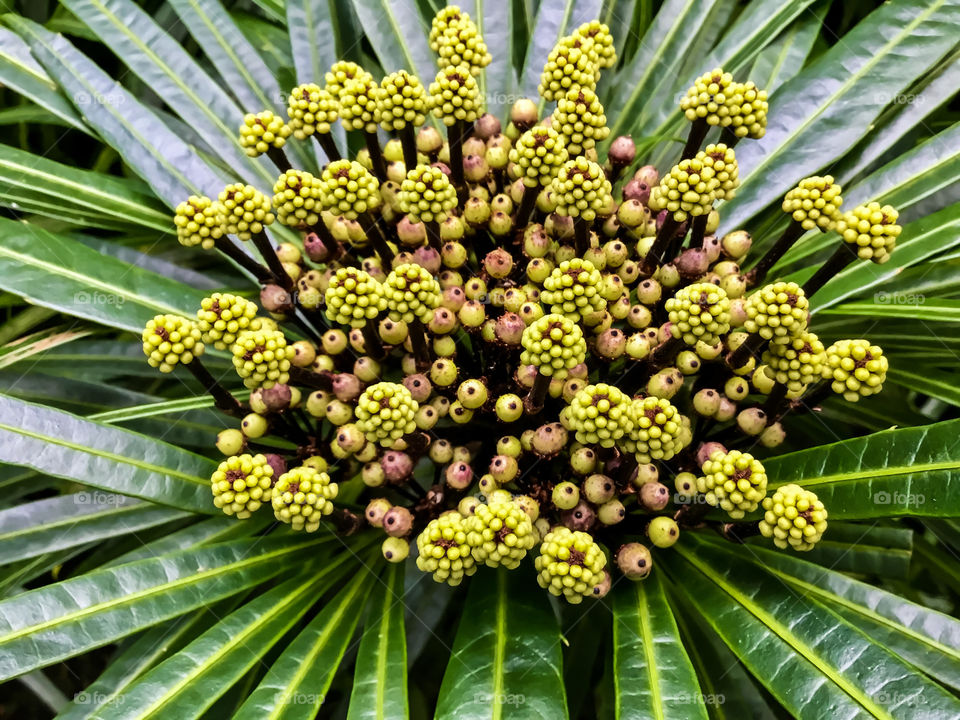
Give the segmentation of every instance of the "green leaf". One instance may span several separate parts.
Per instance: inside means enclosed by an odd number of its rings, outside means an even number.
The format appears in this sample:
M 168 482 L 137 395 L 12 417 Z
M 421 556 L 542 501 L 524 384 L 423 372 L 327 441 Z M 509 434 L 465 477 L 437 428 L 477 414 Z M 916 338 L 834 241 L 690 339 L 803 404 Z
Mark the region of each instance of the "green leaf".
M 109 217 L 122 224 L 136 224 L 166 233 L 171 231 L 170 213 L 150 195 L 140 191 L 139 183 L 101 173 L 77 169 L 0 143 L 0 182 L 4 183 L 2 195 L 6 195 L 10 187 L 26 189 L 50 198 L 59 203 L 69 203 Z
M 75 109 L 33 57 L 29 48 L 19 36 L 5 28 L 0 28 L 0 83 L 35 103 L 68 125 L 90 135 L 91 131 L 77 113 Z
M 149 15 L 130 0 L 62 0 L 63 4 L 81 20 L 148 86 L 187 123 L 194 129 L 207 144 L 231 169 L 236 176 L 252 183 L 271 187 L 278 173 L 276 167 L 267 158 L 251 159 L 240 146 L 238 130 L 244 114 L 217 82 L 213 80 L 178 42 L 167 34 Z
M 190 194 L 216 195 L 229 180 L 215 171 L 153 112 L 102 71 L 65 39 L 18 15 L 8 14 L 2 18 L 25 39 L 47 72 L 64 88 L 71 92 L 75 102 L 83 107 L 86 121 L 121 155 L 126 163 L 172 208 Z
M 848 625 L 812 598 L 796 593 L 780 579 L 742 559 L 743 547 L 728 551 L 689 533 L 667 560 L 671 577 L 682 578 L 683 591 L 740 659 L 780 703 L 796 718 L 849 717 L 870 717 L 887 720 L 904 717 L 932 720 L 957 714 L 960 703 L 935 684 L 915 672 L 892 653 Z
M 913 530 L 903 528 L 836 522 L 829 522 L 829 532 L 812 549 L 804 554 L 805 559 L 831 569 L 865 575 L 906 578 L 910 569 Z
M 313 551 L 320 541 L 289 536 L 264 540 L 253 548 L 248 540 L 174 554 L 93 572 L 16 596 L 0 603 L 0 678 L 5 680 L 106 644 L 219 599 L 227 597 L 270 579 L 288 566 L 282 561 L 309 548 Z
M 353 0 L 353 7 L 384 71 L 390 73 L 400 69 L 405 69 L 415 74 L 428 86 L 437 73 L 434 56 L 428 45 L 428 26 L 423 20 L 413 0 Z
M 845 574 L 811 564 L 797 557 L 764 548 L 757 548 L 753 563 L 763 566 L 770 572 L 796 588 L 800 592 L 825 604 L 867 631 L 867 635 L 878 639 L 882 637 L 887 645 L 895 644 L 898 655 L 920 667 L 935 677 L 957 688 L 960 683 L 960 621 L 947 615 L 911 602 L 897 595 L 851 578 Z
M 210 499 L 209 477 L 217 465 L 210 460 L 157 440 L 122 429 L 89 421 L 68 413 L 0 395 L 0 461 L 22 466 L 104 490 L 105 497 L 115 492 L 180 509 L 211 514 L 217 512 Z
M 238 99 L 241 109 L 247 112 L 258 112 L 263 109 L 270 109 L 283 115 L 286 106 L 285 97 L 272 73 L 255 47 L 248 41 L 219 0 L 169 0 L 173 9 L 215 67 L 230 93 Z
M 126 407 L 99 413 L 88 417 L 89 419 L 111 424 L 124 422 L 136 419 L 159 416 L 191 410 L 210 408 L 214 406 L 213 397 L 206 396 L 191 397 L 174 400 L 161 401 L 132 407 Z M 249 390 L 233 393 L 238 400 L 244 401 L 249 395 Z
M 357 626 L 361 614 L 355 609 L 371 588 L 375 575 L 366 566 L 363 572 L 356 573 L 297 637 L 290 642 L 280 656 L 272 665 L 262 681 L 234 715 L 234 720 L 289 720 L 314 718 L 325 701 L 325 697 Z
M 18 560 L 142 530 L 189 516 L 189 513 L 133 500 L 124 496 L 82 492 L 19 504 L 0 513 L 0 562 Z
M 654 575 L 642 582 L 622 582 L 613 592 L 613 674 L 615 690 L 615 716 L 617 720 L 646 719 L 662 720 L 674 716 L 691 719 L 707 717 L 696 675 L 682 642 L 673 612 L 658 576 Z
M 602 7 L 601 0 L 541 0 L 531 32 L 520 80 L 520 94 L 525 97 L 538 98 L 537 88 L 542 70 L 550 52 L 561 37 L 569 34 L 580 25 L 598 17 Z M 539 102 L 541 111 L 546 103 L 540 98 Z
M 385 572 L 385 587 L 377 589 L 368 602 L 367 617 L 360 642 L 347 718 L 351 720 L 383 720 L 406 719 L 409 714 L 407 691 L 407 660 L 403 594 L 404 565 L 391 563 Z
M 912 82 L 952 49 L 954 42 L 950 28 L 960 21 L 960 4 L 953 0 L 900 0 L 881 5 L 815 62 L 780 88 L 771 100 L 771 122 L 763 139 L 737 147 L 742 184 L 733 200 L 723 205 L 722 228 L 742 228 L 751 217 L 782 196 L 800 178 L 814 173 L 849 150 L 894 97 L 906 90 Z
M 471 582 L 461 621 L 443 679 L 437 705 L 436 720 L 498 720 L 518 715 L 535 718 L 566 718 L 568 714 L 562 669 L 561 638 L 556 621 L 543 592 L 534 588 L 531 572 L 510 571 L 500 568 L 495 571 L 481 569 L 493 577 L 475 577 Z
M 97 252 L 75 241 L 28 224 L 0 218 L 0 230 L 5 240 L 0 247 L 0 288 L 20 295 L 39 305 L 104 324 L 140 333 L 145 322 L 156 314 L 167 313 L 192 316 L 204 295 L 173 280 Z
M 334 40 L 337 36 L 333 8 L 329 0 L 286 0 L 286 22 L 297 80 L 299 84 L 315 83 L 323 86 L 325 72 L 340 59 L 337 46 Z M 335 123 L 331 133 L 340 152 L 345 153 L 347 146 L 346 135 L 341 123 Z M 316 140 L 310 139 L 319 166 L 325 165 L 328 160 Z
M 476 24 L 492 58 L 490 64 L 483 70 L 479 79 L 481 93 L 485 99 L 487 111 L 500 117 L 508 110 L 516 99 L 517 85 L 517 76 L 512 62 L 515 52 L 517 43 L 521 41 L 520 34 L 512 21 L 512 9 L 510 0 L 472 0 L 472 2 L 462 4 Z
M 816 493 L 826 506 L 831 519 L 858 519 L 907 515 L 947 517 L 960 515 L 960 485 L 957 480 L 960 469 L 960 446 L 956 442 L 960 421 L 955 420 L 919 427 L 895 429 L 775 457 L 764 461 L 772 489 L 788 483 L 796 483 Z
M 877 293 L 874 302 L 860 301 L 843 303 L 824 310 L 822 314 L 852 315 L 879 318 L 917 319 L 932 322 L 960 322 L 960 300 L 952 300 L 933 298 L 910 298 L 899 299 L 887 293 Z
M 930 367 L 904 362 L 895 364 L 888 372 L 888 379 L 920 393 L 933 397 L 953 405 L 960 405 L 960 389 L 957 385 L 954 370 L 938 371 Z
M 164 661 L 102 707 L 93 717 L 103 720 L 142 720 L 148 718 L 196 718 L 203 714 L 212 704 L 262 658 L 311 607 L 312 603 L 336 580 L 344 559 L 352 555 L 342 551 L 336 558 L 324 564 L 321 570 L 291 579 L 258 596 L 223 619 L 176 654 Z
M 819 6 L 804 13 L 784 30 L 775 40 L 758 54 L 749 73 L 745 76 L 770 95 L 782 84 L 800 72 L 820 32 L 824 16 L 829 6 L 829 2 L 821 2 Z

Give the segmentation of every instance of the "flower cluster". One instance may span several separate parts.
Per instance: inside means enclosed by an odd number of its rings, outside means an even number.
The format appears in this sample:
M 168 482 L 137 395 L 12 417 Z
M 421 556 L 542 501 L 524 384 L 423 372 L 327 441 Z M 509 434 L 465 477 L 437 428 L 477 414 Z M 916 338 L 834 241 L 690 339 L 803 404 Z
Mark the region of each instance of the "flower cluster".
M 740 185 L 737 144 L 763 135 L 768 107 L 763 90 L 718 68 L 698 78 L 680 104 L 691 124 L 681 159 L 669 168 L 637 167 L 637 147 L 629 135 L 610 139 L 607 114 L 594 91 L 602 71 L 618 62 L 609 27 L 592 20 L 561 39 L 546 59 L 539 91 L 553 114 L 542 118 L 533 100 L 515 102 L 507 126 L 484 111 L 478 76 L 491 57 L 476 26 L 458 7 L 438 12 L 429 37 L 440 70 L 430 83 L 400 68 L 379 81 L 353 62 L 339 61 L 324 76 L 290 91 L 286 124 L 267 111 L 243 118 L 242 145 L 286 167 L 269 194 L 244 183 L 229 184 L 215 199 L 193 196 L 177 207 L 174 221 L 181 244 L 219 250 L 260 283 L 259 304 L 238 291 L 210 294 L 191 318 L 163 314 L 147 323 L 141 340 L 149 363 L 164 372 L 187 370 L 238 423 L 216 438 L 225 459 L 210 478 L 215 506 L 242 519 L 271 507 L 277 520 L 308 533 L 326 523 L 343 534 L 368 526 L 384 532 L 383 557 L 397 563 L 415 551 L 418 569 L 451 586 L 486 567 L 522 568 L 529 553 L 541 587 L 572 602 L 606 594 L 616 573 L 641 581 L 682 534 L 710 526 L 729 536 L 763 535 L 779 547 L 808 550 L 826 531 L 827 511 L 813 492 L 766 477 L 761 453 L 784 442 L 793 413 L 833 398 L 856 401 L 880 391 L 888 368 L 882 349 L 862 339 L 821 341 L 810 329 L 811 303 L 822 284 L 855 257 L 883 263 L 900 233 L 895 209 L 870 203 L 842 214 L 840 188 L 830 177 L 803 178 L 782 202 L 792 221 L 782 241 L 742 273 L 753 239 L 741 229 L 718 236 L 721 209 Z M 763 278 L 793 241 L 812 228 L 838 233 L 835 256 L 805 283 Z M 313 174 L 287 162 L 285 141 L 319 142 L 328 161 Z M 204 344 L 229 352 L 236 377 L 216 377 L 200 362 Z M 348 158 L 329 132 L 335 120 L 363 135 L 364 149 Z M 756 455 L 723 446 L 748 437 Z M 229 389 L 242 383 L 251 392 L 235 397 Z M 423 120 L 432 111 L 441 130 Z M 257 256 L 241 246 L 253 239 Z M 393 136 L 381 145 L 378 128 Z

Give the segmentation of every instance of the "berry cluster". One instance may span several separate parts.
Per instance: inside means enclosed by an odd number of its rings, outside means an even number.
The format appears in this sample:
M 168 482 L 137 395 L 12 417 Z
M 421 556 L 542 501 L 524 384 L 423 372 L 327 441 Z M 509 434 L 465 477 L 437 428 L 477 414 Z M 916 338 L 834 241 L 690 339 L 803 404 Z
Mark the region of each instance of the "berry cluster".
M 146 323 L 142 346 L 150 364 L 165 372 L 184 366 L 240 426 L 221 431 L 215 444 L 226 457 L 210 479 L 215 506 L 242 519 L 269 503 L 277 519 L 297 530 L 382 531 L 385 560 L 400 563 L 415 549 L 419 569 L 452 586 L 485 567 L 533 565 L 541 587 L 574 603 L 608 592 L 615 572 L 639 581 L 654 571 L 656 555 L 681 540 L 681 533 L 710 527 L 734 539 L 761 534 L 779 546 L 808 551 L 826 530 L 827 511 L 812 492 L 768 478 L 759 455 L 785 441 L 789 412 L 817 405 L 833 393 L 851 402 L 880 391 L 888 366 L 881 349 L 860 338 L 824 344 L 810 329 L 810 304 L 818 289 L 856 256 L 883 263 L 900 233 L 895 209 L 870 203 L 841 214 L 840 187 L 829 177 L 805 178 L 782 200 L 790 228 L 748 272 L 741 271 L 753 241 L 743 229 L 718 236 L 720 202 L 731 199 L 740 183 L 736 143 L 764 135 L 767 107 L 765 92 L 718 69 L 699 77 L 680 104 L 692 126 L 678 162 L 663 172 L 638 164 L 632 137 L 610 138 L 605 111 L 595 91 L 601 71 L 618 62 L 610 29 L 595 20 L 562 37 L 545 62 L 539 93 L 556 106 L 547 118 L 529 98 L 514 103 L 507 126 L 485 112 L 477 76 L 491 58 L 474 22 L 456 6 L 438 12 L 429 37 L 440 71 L 429 85 L 402 68 L 378 81 L 354 62 L 336 62 L 319 84 L 301 84 L 289 93 L 286 124 L 267 111 L 244 118 L 240 141 L 251 154 L 266 153 L 282 172 L 269 195 L 250 185 L 231 183 L 215 199 L 193 196 L 177 207 L 174 221 L 181 244 L 219 250 L 260 283 L 259 303 L 233 293 L 217 292 L 202 301 L 195 320 L 163 314 Z M 838 232 L 837 253 L 804 284 L 764 278 L 794 241 L 813 228 Z M 242 403 L 200 362 L 204 344 L 230 353 L 236 378 L 251 391 Z M 295 168 L 286 160 L 284 139 L 319 143 L 327 160 L 321 167 Z M 346 158 L 329 131 L 336 120 L 363 139 L 364 149 Z M 276 242 L 274 219 L 303 242 Z M 430 111 L 443 123 L 445 133 L 423 122 Z M 393 136 L 383 145 L 377 128 Z M 252 239 L 257 256 L 241 246 Z

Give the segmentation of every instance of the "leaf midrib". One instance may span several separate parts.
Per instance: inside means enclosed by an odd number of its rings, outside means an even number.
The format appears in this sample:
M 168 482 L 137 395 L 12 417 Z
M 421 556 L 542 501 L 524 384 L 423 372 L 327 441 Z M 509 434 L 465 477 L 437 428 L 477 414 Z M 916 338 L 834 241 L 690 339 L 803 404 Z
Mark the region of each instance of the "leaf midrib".
M 492 720 L 500 720 L 502 716 L 503 703 L 499 701 L 503 694 L 504 683 L 503 670 L 505 655 L 507 625 L 506 610 L 507 596 L 506 579 L 506 571 L 503 567 L 497 570 L 497 592 L 495 622 L 495 639 L 493 659 L 492 698 L 491 706 L 493 711 Z
M 208 485 L 208 480 L 176 470 L 140 461 L 108 451 L 89 447 L 63 439 L 0 423 L 0 430 L 5 430 L 12 433 L 80 452 L 151 472 L 167 476 L 176 477 L 200 485 Z
M 659 673 L 657 669 L 655 653 L 652 638 L 652 630 L 645 586 L 642 582 L 637 584 L 638 606 L 638 617 L 640 637 L 643 644 L 644 654 L 649 679 L 651 700 L 654 716 L 659 720 L 664 720 L 665 716 L 663 711 L 662 700 L 659 683 Z
M 114 507 L 108 506 L 104 509 L 92 513 L 80 515 L 68 515 L 56 520 L 45 522 L 39 525 L 35 524 L 25 526 L 12 531 L 0 532 L 0 543 L 8 542 L 14 538 L 42 533 L 64 526 L 72 527 L 98 521 L 108 517 L 112 518 L 135 511 L 147 509 L 153 509 L 157 506 L 144 502 L 134 502 Z
M 227 564 L 195 572 L 189 575 L 116 598 L 75 610 L 57 617 L 33 625 L 29 625 L 6 635 L 0 635 L 0 646 L 6 645 L 23 637 L 39 633 L 51 628 L 70 623 L 86 616 L 92 615 L 104 610 L 114 610 L 127 605 L 134 601 L 149 597 L 173 588 L 180 589 L 193 585 L 208 578 L 227 573 L 234 569 L 241 569 L 247 566 L 253 566 L 290 553 L 316 543 L 309 543 L 302 543 L 251 558 L 242 558 Z
M 684 558 L 709 580 L 715 584 L 783 641 L 791 647 L 873 717 L 894 720 L 893 716 L 874 703 L 854 685 L 819 658 L 810 648 L 785 626 L 777 622 L 775 617 L 756 605 L 753 601 L 707 567 L 687 548 L 677 545 L 677 549 Z
M 956 469 L 960 468 L 960 459 L 956 460 L 914 465 L 903 465 L 864 469 L 849 473 L 841 473 L 830 475 L 825 475 L 809 478 L 797 478 L 771 483 L 771 489 L 792 483 L 801 484 L 805 487 L 860 480 L 867 477 L 891 477 L 899 475 L 913 475 L 936 471 Z

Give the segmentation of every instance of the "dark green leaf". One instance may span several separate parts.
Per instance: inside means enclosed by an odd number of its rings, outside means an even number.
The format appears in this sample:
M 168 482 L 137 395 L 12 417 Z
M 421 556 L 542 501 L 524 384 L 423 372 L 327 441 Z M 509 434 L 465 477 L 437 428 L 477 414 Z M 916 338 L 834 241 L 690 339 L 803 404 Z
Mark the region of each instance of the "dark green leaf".
M 837 522 L 830 522 L 828 534 L 804 555 L 805 559 L 831 569 L 866 575 L 906 578 L 910 568 L 913 531 L 909 529 Z
M 428 26 L 424 22 L 413 0 L 353 0 L 353 7 L 384 71 L 388 73 L 401 69 L 405 69 L 415 74 L 426 84 L 432 81 L 436 74 L 435 60 L 427 41 Z
M 828 2 L 821 2 L 818 7 L 801 14 L 799 18 L 791 24 L 768 46 L 758 54 L 747 77 L 770 95 L 781 85 L 799 72 L 802 68 L 820 31 L 824 15 L 829 6 Z
M 483 71 L 479 79 L 481 92 L 486 102 L 487 111 L 501 118 L 514 101 L 517 87 L 517 77 L 512 62 L 517 44 L 520 40 L 518 28 L 512 23 L 511 4 L 508 0 L 473 0 L 461 5 L 467 9 L 476 24 L 492 57 L 490 64 Z
M 0 512 L 0 556 L 5 562 L 33 557 L 46 553 L 138 531 L 190 516 L 186 512 L 133 500 L 124 496 L 81 492 L 20 504 Z M 111 502 L 97 502 L 99 494 L 109 497 Z
M 141 498 L 172 507 L 203 513 L 217 513 L 210 500 L 209 477 L 216 465 L 212 461 L 151 438 L 114 427 L 97 423 L 60 411 L 0 395 L 0 461 L 23 466 L 58 477 L 69 479 L 105 491 L 94 494 L 100 502 L 109 502 L 113 492 Z
M 248 540 L 178 553 L 98 571 L 19 595 L 0 603 L 0 678 L 5 680 L 109 643 L 139 630 L 178 616 L 218 599 L 227 597 L 267 580 L 287 567 L 282 560 L 308 548 L 315 552 L 319 540 L 288 536 L 267 540 L 253 547 Z
M 437 705 L 436 720 L 499 720 L 517 715 L 535 718 L 564 718 L 568 715 L 563 680 L 559 629 L 543 592 L 535 589 L 528 573 L 500 568 L 495 571 L 481 569 L 480 574 L 489 573 L 488 579 L 479 575 L 472 580 L 453 648 L 444 676 Z
M 383 720 L 406 719 L 409 714 L 407 691 L 407 661 L 403 593 L 404 565 L 392 563 L 385 572 L 384 586 L 375 588 L 368 603 L 367 618 L 360 642 L 347 720 Z
M 659 720 L 674 716 L 692 719 L 707 717 L 704 700 L 691 662 L 684 648 L 673 613 L 657 574 L 642 582 L 622 581 L 613 592 L 613 673 L 615 689 L 614 707 L 617 720 L 653 718 Z

